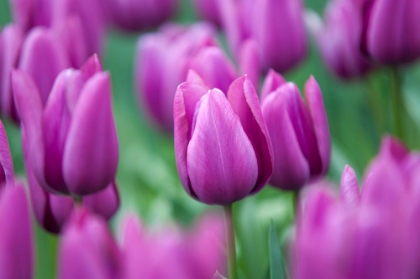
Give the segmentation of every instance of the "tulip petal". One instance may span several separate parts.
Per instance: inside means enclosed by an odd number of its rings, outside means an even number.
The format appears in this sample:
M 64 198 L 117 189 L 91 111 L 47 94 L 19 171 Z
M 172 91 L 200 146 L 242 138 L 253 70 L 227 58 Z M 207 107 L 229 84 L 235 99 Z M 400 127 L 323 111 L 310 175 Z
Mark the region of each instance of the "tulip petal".
M 185 189 L 190 195 L 195 196 L 194 192 L 191 188 L 188 176 L 187 163 L 187 153 L 188 143 L 191 137 L 192 125 L 194 114 L 196 109 L 196 105 L 199 101 L 207 92 L 207 88 L 201 85 L 188 82 L 180 84 L 177 90 L 174 101 L 174 110 L 173 108 L 174 116 L 174 140 L 177 168 L 181 181 Z
M 235 78 L 236 74 L 235 70 L 232 64 L 228 59 L 220 47 L 212 46 L 201 48 L 201 50 L 193 57 L 188 66 L 195 71 L 203 80 L 206 85 L 210 88 L 217 88 L 226 93 L 230 85 Z
M 288 108 L 291 104 L 291 100 L 286 87 L 282 86 L 273 93 L 268 95 L 263 102 L 262 109 L 265 121 L 273 144 L 274 162 L 273 174 L 270 179 L 269 183 L 274 186 L 288 190 L 293 190 L 300 189 L 308 181 L 310 174 L 310 167 L 300 147 L 297 136 L 288 112 Z
M 86 80 L 91 78 L 95 74 L 103 71 L 102 65 L 99 58 L 97 54 L 94 54 L 85 62 L 81 68 L 81 71 L 83 75 Z
M 12 91 L 11 78 L 11 73 L 13 69 L 17 66 L 20 52 L 24 37 L 24 35 L 20 28 L 15 25 L 11 24 L 5 27 L 2 31 L 0 35 L 0 105 L 1 113 L 6 116 L 10 117 L 17 122 L 19 122 L 19 118 L 16 109 L 13 95 Z
M 203 80 L 194 70 L 190 69 L 188 72 L 186 81 L 192 83 L 198 84 L 202 86 L 206 87 L 206 86 Z
M 29 209 L 25 191 L 21 185 L 8 185 L 0 194 L 0 224 L 1 228 L 0 239 L 0 278 L 33 278 L 34 255 L 33 238 L 31 222 Z
M 227 93 L 227 97 L 233 109 L 240 119 L 242 125 L 255 151 L 257 157 L 258 167 L 258 179 L 252 193 L 258 192 L 266 183 L 272 174 L 273 168 L 273 152 L 270 137 L 261 110 L 257 94 L 251 81 L 248 80 L 246 76 L 236 79 L 231 85 Z
M 255 88 L 259 88 L 260 82 L 261 61 L 260 54 L 258 50 L 258 46 L 255 40 L 250 39 L 245 41 L 241 47 L 239 58 L 239 63 L 241 74 L 246 74 L 253 84 Z
M 18 70 L 13 70 L 12 77 L 13 90 L 17 108 L 22 122 L 22 130 L 24 130 L 27 137 L 31 139 L 28 143 L 29 154 L 28 158 L 38 182 L 45 188 L 49 188 L 49 187 L 44 178 L 45 158 L 43 138 L 42 119 L 42 113 L 43 107 L 40 94 L 34 82 L 30 76 L 22 71 Z
M 331 142 L 327 116 L 326 111 L 323 100 L 321 91 L 318 84 L 313 76 L 311 76 L 305 85 L 305 97 L 307 101 L 309 111 L 311 116 L 317 143 L 317 150 L 318 150 L 322 166 L 321 175 L 326 174 L 329 168 L 330 159 L 331 153 Z
M 360 194 L 357 179 L 355 172 L 350 166 L 346 165 L 341 178 L 340 189 L 340 194 L 342 203 L 343 203 L 350 206 L 355 206 L 359 204 L 360 202 Z
M 405 145 L 397 139 L 390 136 L 386 136 L 382 139 L 381 144 L 380 150 L 379 152 L 379 156 L 386 156 L 393 159 L 394 160 L 399 163 L 404 161 L 409 155 L 409 151 Z
M 41 95 L 42 103 L 45 104 L 52 88 L 55 79 L 62 69 L 67 68 L 69 64 L 66 52 L 64 48 L 60 43 L 48 29 L 42 27 L 38 27 L 31 30 L 23 45 L 18 68 L 28 73 L 33 79 Z
M 275 92 L 277 88 L 278 88 L 285 83 L 286 83 L 286 80 L 279 74 L 274 71 L 275 70 L 270 69 L 266 77 L 262 86 L 261 93 L 261 101 L 265 101 L 263 100 L 271 93 Z
M 103 190 L 99 192 L 89 195 L 83 197 L 83 205 L 94 213 L 101 216 L 107 220 L 111 219 L 114 214 L 115 214 L 119 207 L 120 201 L 117 187 L 115 182 L 113 182 Z
M 0 122 L 0 175 L 0 183 L 7 182 L 13 182 L 14 180 L 14 171 L 12 159 L 9 146 L 6 132 L 4 127 L 1 121 Z
M 91 194 L 105 188 L 115 178 L 118 160 L 118 144 L 116 128 L 112 112 L 111 99 L 111 87 L 108 73 L 98 73 L 91 78 L 85 85 L 81 93 L 77 104 L 73 112 L 72 121 L 69 129 L 63 157 L 63 170 L 64 178 L 71 192 L 80 195 Z
M 187 165 L 189 177 L 195 193 L 200 201 L 209 204 L 230 204 L 247 196 L 253 189 L 258 176 L 258 164 L 254 150 L 238 118 L 226 98 L 221 91 L 214 89 L 202 98 L 200 107 L 196 111 L 195 128 L 188 146 L 187 157 Z

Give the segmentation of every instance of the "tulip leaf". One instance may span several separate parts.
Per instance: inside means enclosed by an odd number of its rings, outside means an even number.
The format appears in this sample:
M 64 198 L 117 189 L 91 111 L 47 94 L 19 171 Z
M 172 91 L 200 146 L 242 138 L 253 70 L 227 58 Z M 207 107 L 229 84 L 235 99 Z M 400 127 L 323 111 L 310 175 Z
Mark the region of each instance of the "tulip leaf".
M 270 279 L 286 279 L 286 273 L 283 256 L 282 257 L 282 252 L 278 241 L 276 229 L 273 221 L 271 221 L 269 232 L 269 244 L 270 266 Z

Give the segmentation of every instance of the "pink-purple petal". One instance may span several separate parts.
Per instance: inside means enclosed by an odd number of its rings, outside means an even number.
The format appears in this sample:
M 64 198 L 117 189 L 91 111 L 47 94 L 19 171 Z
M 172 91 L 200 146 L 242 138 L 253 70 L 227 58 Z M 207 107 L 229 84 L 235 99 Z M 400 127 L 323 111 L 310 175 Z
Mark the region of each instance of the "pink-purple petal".
M 346 205 L 351 206 L 357 206 L 360 202 L 360 193 L 358 185 L 357 177 L 354 170 L 349 166 L 347 164 L 344 169 L 343 173 L 341 177 L 340 188 L 340 192 L 341 202 Z

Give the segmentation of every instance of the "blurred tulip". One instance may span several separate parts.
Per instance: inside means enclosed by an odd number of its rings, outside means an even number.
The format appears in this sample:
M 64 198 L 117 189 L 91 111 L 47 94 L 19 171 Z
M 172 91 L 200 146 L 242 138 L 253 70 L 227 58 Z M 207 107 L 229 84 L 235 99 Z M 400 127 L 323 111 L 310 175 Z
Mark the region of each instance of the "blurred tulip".
M 60 239 L 59 252 L 58 279 L 72 279 L 76 278 L 83 279 L 99 278 L 104 279 L 119 279 L 122 272 L 121 254 L 105 221 L 99 217 L 92 214 L 82 207 L 77 209 L 69 222 L 65 227 L 62 235 Z
M 363 30 L 362 21 L 362 11 L 359 5 L 355 1 L 341 0 L 331 0 L 328 5 L 325 12 L 325 20 L 324 24 L 319 17 L 313 12 L 307 12 L 307 23 L 314 34 L 317 43 L 321 54 L 326 64 L 330 69 L 334 73 L 341 78 L 348 79 L 364 76 L 373 66 L 365 57 L 360 48 Z
M 164 279 L 168 278 L 179 279 L 211 278 L 217 269 L 224 269 L 224 262 L 223 247 L 219 242 L 223 238 L 223 221 L 222 217 L 218 215 L 212 216 L 205 216 L 196 227 L 193 231 L 187 232 L 172 228 L 168 228 L 157 234 L 152 235 L 143 229 L 137 218 L 133 216 L 127 217 L 123 230 L 123 243 L 122 247 L 124 262 L 124 279 L 133 279 L 137 278 L 150 279 Z M 163 261 L 165 264 L 165 268 L 160 267 Z
M 218 0 L 218 6 L 223 28 L 225 29 L 232 53 L 236 55 L 240 54 L 246 40 L 253 40 L 257 45 L 260 58 L 259 68 L 264 71 L 272 68 L 279 72 L 284 72 L 290 69 L 303 60 L 307 51 L 305 25 L 304 27 L 303 9 L 301 0 L 234 0 Z M 279 11 L 282 11 L 282 16 L 277 15 Z
M 341 178 L 340 188 L 341 192 L 340 194 L 341 200 L 342 203 L 351 206 L 355 206 L 359 205 L 360 201 L 360 193 L 357 180 L 357 176 L 356 176 L 355 172 L 350 166 L 346 165 Z
M 50 0 L 9 0 L 10 7 L 14 22 L 25 32 L 36 26 L 43 26 L 47 27 L 51 25 L 52 17 L 53 4 L 54 2 Z
M 12 92 L 10 77 L 12 69 L 18 65 L 21 49 L 22 44 L 24 39 L 24 36 L 20 28 L 16 25 L 10 24 L 5 27 L 2 31 L 0 35 L 0 104 L 1 114 L 10 118 L 16 122 L 19 122 L 19 118 L 16 109 Z
M 209 89 L 215 87 L 225 90 L 236 77 L 236 72 L 232 64 L 220 48 L 215 45 L 215 31 L 211 25 L 204 23 L 197 23 L 187 27 L 175 25 L 167 25 L 160 29 L 159 33 L 142 36 L 138 42 L 137 52 L 136 75 L 138 82 L 138 89 L 140 96 L 140 100 L 154 122 L 166 132 L 173 132 L 173 115 L 172 111 L 175 92 L 178 85 L 186 80 L 188 71 L 190 68 L 196 71 Z
M 262 110 L 273 145 L 274 161 L 274 165 L 273 174 L 269 182 L 273 186 L 286 190 L 299 190 L 308 182 L 321 177 L 327 173 L 329 167 L 331 148 L 331 143 L 327 117 L 322 97 L 321 91 L 316 81 L 312 76 L 305 84 L 305 97 L 307 102 L 307 106 L 300 95 L 299 90 L 295 84 L 291 83 L 283 83 L 283 79 L 279 76 L 274 71 L 270 71 L 266 80 L 263 92 L 265 97 L 262 101 Z M 270 89 L 279 84 L 278 88 L 268 93 Z
M 109 19 L 113 23 L 118 27 L 130 31 L 140 31 L 156 27 L 172 17 L 176 12 L 179 0 L 163 0 L 159 1 L 149 0 L 127 0 L 123 1 L 119 0 L 106 0 L 101 2 L 105 5 L 105 9 Z
M 397 1 L 381 0 L 359 0 L 362 2 L 363 16 L 363 35 L 361 45 L 363 50 L 375 61 L 385 64 L 390 64 L 392 65 L 412 62 L 420 56 L 420 6 L 417 0 L 401 0 Z
M 213 0 L 194 0 L 193 2 L 195 9 L 199 16 L 199 17 L 212 23 L 217 26 L 220 26 L 221 24 L 220 14 L 218 10 L 218 5 L 217 1 Z
M 0 237 L 0 278 L 9 279 L 31 279 L 34 275 L 34 244 L 30 215 L 25 190 L 21 185 L 13 185 L 13 183 L 0 190 L 0 224 L 1 228 Z
M 118 162 L 118 144 L 115 123 L 113 117 L 111 103 L 111 87 L 108 73 L 103 72 L 97 57 L 93 56 L 80 71 L 69 69 L 64 71 L 58 76 L 44 110 L 42 105 L 40 95 L 36 86 L 30 76 L 21 71 L 15 71 L 12 76 L 14 92 L 17 106 L 23 125 L 28 146 L 28 162 L 38 182 L 44 189 L 53 193 L 80 195 L 92 194 L 104 189 L 114 181 Z
M 195 199 L 208 204 L 230 204 L 258 191 L 265 185 L 272 172 L 272 148 L 266 125 L 263 119 L 257 95 L 251 82 L 245 76 L 235 80 L 230 86 L 227 92 L 227 97 L 218 89 L 209 90 L 201 84 L 188 81 L 179 85 L 174 102 L 175 148 L 178 171 L 185 190 Z

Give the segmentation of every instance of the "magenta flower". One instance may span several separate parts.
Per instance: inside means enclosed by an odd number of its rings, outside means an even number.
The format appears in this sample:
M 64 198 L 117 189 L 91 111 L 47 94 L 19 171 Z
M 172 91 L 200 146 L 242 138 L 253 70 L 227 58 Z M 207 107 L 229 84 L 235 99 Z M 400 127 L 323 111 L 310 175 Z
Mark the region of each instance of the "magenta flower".
M 65 227 L 60 239 L 59 250 L 58 279 L 71 279 L 75 278 L 84 279 L 98 278 L 109 279 L 119 279 L 122 273 L 121 252 L 116 243 L 105 221 L 99 217 L 92 214 L 84 208 L 78 208 L 67 225 Z
M 273 71 L 270 71 L 263 87 L 263 91 L 262 110 L 273 145 L 274 163 L 273 174 L 269 182 L 273 186 L 286 190 L 299 190 L 308 182 L 321 177 L 325 175 L 329 167 L 331 148 L 331 143 L 327 117 L 322 97 L 321 91 L 316 81 L 312 76 L 305 84 L 305 96 L 307 103 L 306 105 L 296 85 L 292 83 L 284 83 L 284 79 Z
M 9 0 L 13 20 L 25 32 L 36 26 L 42 26 L 47 27 L 51 25 L 52 20 L 52 16 L 53 4 L 57 1 L 45 0 Z
M 417 0 L 402 0 L 398 1 L 380 0 L 359 0 L 363 5 L 363 36 L 361 44 L 363 49 L 373 60 L 386 64 L 397 64 L 413 62 L 420 56 L 420 6 Z
M 226 95 L 218 89 L 209 90 L 201 84 L 188 81 L 179 85 L 174 102 L 175 149 L 178 171 L 184 188 L 193 198 L 208 204 L 230 204 L 258 191 L 263 187 L 271 175 L 272 171 L 272 148 L 266 125 L 263 119 L 257 95 L 253 86 L 246 76 L 244 76 L 235 80 L 230 86 Z
M 130 31 L 140 31 L 159 26 L 161 24 L 172 17 L 176 12 L 179 0 L 163 0 L 159 1 L 149 0 L 130 0 L 126 1 L 114 0 L 106 0 L 103 1 L 109 20 L 118 27 Z
M 199 16 L 199 17 L 212 23 L 217 26 L 221 26 L 221 20 L 218 6 L 218 2 L 215 0 L 194 0 L 193 2 L 195 9 Z
M 333 73 L 342 78 L 349 79 L 365 75 L 373 66 L 366 58 L 360 47 L 362 39 L 363 28 L 362 23 L 362 10 L 359 4 L 354 1 L 340 0 L 331 0 L 328 5 L 325 12 L 325 22 L 320 24 L 320 20 L 315 13 L 310 13 L 308 19 L 309 24 L 314 33 L 321 54 L 326 64 Z
M 23 186 L 12 183 L 8 183 L 4 188 L 0 190 L 0 224 L 1 228 L 0 237 L 0 278 L 11 279 L 28 279 L 33 278 L 34 264 L 34 244 L 31 220 L 26 194 Z
M 165 25 L 159 33 L 146 35 L 140 38 L 138 44 L 136 70 L 136 75 L 138 82 L 138 90 L 142 104 L 154 122 L 165 131 L 173 132 L 173 116 L 172 111 L 175 92 L 178 85 L 186 80 L 189 68 L 195 70 L 207 86 L 211 88 L 216 87 L 226 91 L 230 84 L 237 76 L 235 68 L 220 48 L 215 45 L 215 32 L 212 26 L 204 23 L 197 23 L 188 27 L 173 25 Z
M 227 1 L 223 0 L 218 0 L 218 6 L 224 30 L 225 29 L 230 47 L 235 56 L 241 53 L 245 41 L 252 40 L 257 44 L 260 58 L 259 68 L 265 71 L 272 68 L 279 72 L 283 72 L 290 69 L 300 62 L 305 56 L 307 51 L 305 25 L 304 26 L 303 9 L 301 0 L 231 0 Z M 281 16 L 279 16 L 279 11 L 282 11 Z
M 60 73 L 48 98 L 45 108 L 43 108 L 39 92 L 32 79 L 22 71 L 14 71 L 12 78 L 17 107 L 22 120 L 23 127 L 28 146 L 28 162 L 38 182 L 45 190 L 56 193 L 79 195 L 85 195 L 95 193 L 104 189 L 115 180 L 118 158 L 118 146 L 116 130 L 111 104 L 111 87 L 108 73 L 102 72 L 101 66 L 96 56 L 93 56 L 81 70 L 68 69 Z

